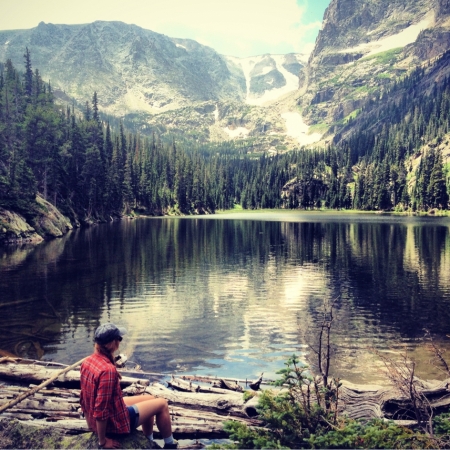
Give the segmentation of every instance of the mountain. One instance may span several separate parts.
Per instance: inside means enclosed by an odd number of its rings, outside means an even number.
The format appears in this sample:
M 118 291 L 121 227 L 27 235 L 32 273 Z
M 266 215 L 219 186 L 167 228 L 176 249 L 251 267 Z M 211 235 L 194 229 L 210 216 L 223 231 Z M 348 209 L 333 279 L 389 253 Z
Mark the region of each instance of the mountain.
M 131 116 L 144 133 L 152 124 L 160 131 L 187 133 L 196 127 L 202 129 L 197 134 L 205 141 L 216 139 L 223 140 L 253 136 L 265 137 L 270 132 L 285 133 L 282 117 L 264 119 L 268 111 L 260 110 L 260 106 L 298 89 L 298 73 L 307 60 L 307 55 L 298 54 L 257 56 L 248 58 L 239 58 L 220 55 L 212 49 L 193 40 L 173 38 L 121 22 L 106 22 L 98 21 L 90 24 L 80 25 L 58 25 L 41 23 L 35 28 L 28 30 L 0 31 L 0 61 L 6 61 L 9 57 L 16 66 L 22 66 L 24 49 L 28 47 L 31 53 L 33 67 L 37 67 L 45 80 L 50 79 L 53 87 L 59 96 L 68 101 L 72 97 L 81 105 L 91 100 L 94 90 L 98 95 L 100 108 L 103 112 L 117 116 Z M 227 111 L 239 111 L 237 115 L 225 117 Z M 218 116 L 211 112 L 220 109 Z
M 450 46 L 450 3 L 445 0 L 395 0 L 387 2 L 383 0 L 332 0 L 324 15 L 323 26 L 317 38 L 315 46 L 307 64 L 300 72 L 300 90 L 297 97 L 305 121 L 310 124 L 322 125 L 322 129 L 329 128 L 328 139 L 334 136 L 339 129 L 359 114 L 364 106 L 381 91 L 384 86 L 401 79 L 416 67 L 426 64 L 447 51 Z
M 118 22 L 95 22 L 90 24 L 73 26 L 46 24 L 42 22 L 35 28 L 30 30 L 0 32 L 0 60 L 11 58 L 14 64 L 19 65 L 25 46 L 30 50 L 34 67 L 38 67 L 44 79 L 50 79 L 55 87 L 81 102 L 91 99 L 93 92 L 97 91 L 104 112 L 120 115 L 136 111 L 158 112 L 183 106 L 197 101 L 222 100 L 241 101 L 245 95 L 245 82 L 243 74 L 234 73 L 225 60 L 213 50 L 190 40 L 171 39 L 165 36 L 139 27 Z
M 32 30 L 0 31 L 0 60 L 10 58 L 21 68 L 25 46 L 31 50 L 33 68 L 38 67 L 43 77 L 52 79 L 52 92 L 36 72 L 19 73 L 10 61 L 0 64 L 0 209 L 0 239 L 32 238 L 30 225 L 42 235 L 63 232 L 65 220 L 47 226 L 48 201 L 76 224 L 106 220 L 135 212 L 150 214 L 203 214 L 239 206 L 245 209 L 272 208 L 336 208 L 384 211 L 430 212 L 436 214 L 448 209 L 450 136 L 450 3 L 445 0 L 423 1 L 331 0 L 315 48 L 306 64 L 302 55 L 264 55 L 241 59 L 222 55 L 191 40 L 174 39 L 119 22 L 102 22 L 73 26 L 42 24 Z M 92 114 L 81 115 L 69 110 L 61 115 L 61 105 L 72 104 L 72 96 L 80 109 L 93 98 Z M 95 90 L 98 94 L 100 109 L 117 116 L 108 116 L 114 127 L 105 127 L 98 113 Z M 318 148 L 286 151 L 307 143 Z M 216 142 L 238 139 L 237 145 Z M 121 118 L 127 127 L 116 126 Z M 165 134 L 176 139 L 160 139 Z
M 243 58 L 220 55 L 211 48 L 188 39 L 173 38 L 121 22 L 97 22 L 80 25 L 58 25 L 42 23 L 30 30 L 0 31 L 0 62 L 10 58 L 17 67 L 22 66 L 24 49 L 28 47 L 31 53 L 33 67 L 37 67 L 45 80 L 50 79 L 57 95 L 64 104 L 75 99 L 80 108 L 97 92 L 101 111 L 122 118 L 135 130 L 147 134 L 153 131 L 188 136 L 202 143 L 238 139 L 248 143 L 253 149 L 276 152 L 311 144 L 323 144 L 352 134 L 349 122 L 354 121 L 374 98 L 387 86 L 401 79 L 416 67 L 434 60 L 450 47 L 450 7 L 447 0 L 363 0 L 331 0 L 324 14 L 323 25 L 309 59 L 306 54 L 265 55 Z

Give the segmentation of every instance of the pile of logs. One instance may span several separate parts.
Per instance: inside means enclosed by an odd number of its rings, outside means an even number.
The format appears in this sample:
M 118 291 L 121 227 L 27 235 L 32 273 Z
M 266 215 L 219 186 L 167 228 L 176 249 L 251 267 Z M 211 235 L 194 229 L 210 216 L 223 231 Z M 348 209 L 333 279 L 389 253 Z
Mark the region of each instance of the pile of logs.
M 121 385 L 125 395 L 137 395 L 141 393 L 149 393 L 157 397 L 163 397 L 169 401 L 174 433 L 180 439 L 210 439 L 226 437 L 223 422 L 227 420 L 236 420 L 254 427 L 262 425 L 257 418 L 257 396 L 248 401 L 244 401 L 243 390 L 246 380 L 236 381 L 193 376 L 171 377 L 167 382 L 167 386 L 158 381 L 151 382 L 143 376 L 156 374 L 143 374 L 129 373 L 122 371 Z M 64 366 L 34 361 L 0 358 L 0 417 L 13 417 L 23 421 L 32 421 L 34 425 L 59 428 L 69 434 L 74 434 L 88 431 L 85 421 L 80 414 L 79 401 L 79 370 L 75 369 L 55 378 L 54 383 L 2 412 L 1 406 L 30 389 L 16 384 L 20 383 L 38 383 L 56 376 Z M 399 424 L 412 425 L 415 421 L 408 413 L 410 401 L 394 387 L 370 386 L 361 386 L 344 382 L 339 392 L 341 413 L 355 419 L 368 418 L 395 419 Z M 448 411 L 450 404 L 450 379 L 442 381 L 428 382 L 417 380 L 417 385 L 434 412 Z M 262 382 L 262 377 L 258 380 L 257 389 Z
M 171 389 L 158 382 L 151 383 L 146 379 L 126 376 L 122 373 L 121 385 L 125 396 L 146 393 L 165 398 L 169 401 L 174 434 L 181 439 L 210 439 L 227 437 L 224 429 L 223 422 L 230 419 L 240 421 L 250 426 L 257 426 L 261 423 L 253 417 L 256 413 L 255 406 L 244 402 L 242 387 L 238 385 L 237 391 L 227 389 L 203 386 L 178 378 L 173 378 L 167 383 L 175 389 Z M 57 378 L 52 386 L 46 387 L 4 411 L 1 415 L 25 421 L 32 421 L 33 425 L 57 428 L 69 434 L 83 433 L 89 431 L 80 410 L 79 370 L 72 370 Z M 53 367 L 36 361 L 0 359 L 0 379 L 17 382 L 37 383 L 50 378 L 62 370 L 60 366 Z M 0 382 L 0 407 L 28 390 L 36 384 L 26 387 L 8 384 Z

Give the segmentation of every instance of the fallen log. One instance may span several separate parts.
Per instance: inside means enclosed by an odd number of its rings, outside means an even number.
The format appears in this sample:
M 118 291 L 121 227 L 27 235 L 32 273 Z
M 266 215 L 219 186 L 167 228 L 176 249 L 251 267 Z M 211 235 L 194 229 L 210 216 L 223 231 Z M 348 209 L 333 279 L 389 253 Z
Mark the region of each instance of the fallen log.
M 35 393 L 34 398 L 48 397 L 55 401 L 79 402 L 80 390 L 76 389 L 59 388 L 52 386 Z M 10 398 L 22 393 L 27 392 L 31 388 L 36 386 L 31 384 L 28 388 L 24 387 L 7 385 L 0 385 L 0 398 Z
M 199 392 L 200 390 L 200 386 L 196 384 L 192 383 L 192 381 L 189 382 L 181 379 L 177 379 L 172 376 L 168 383 L 169 386 L 182 391 L 191 392 Z
M 167 388 L 160 383 L 156 382 L 146 388 L 144 391 L 156 397 L 162 397 L 168 400 L 174 405 L 180 406 L 184 405 L 194 409 L 202 409 L 215 412 L 219 414 L 225 415 L 229 414 L 240 417 L 246 417 L 243 407 L 245 402 L 241 393 L 230 392 L 226 394 L 204 393 L 176 392 Z
M 239 392 L 243 392 L 243 388 L 236 382 L 232 382 L 225 379 L 220 379 L 217 381 L 212 383 L 212 387 L 217 388 L 234 391 Z
M 167 381 L 168 386 L 174 389 L 187 392 L 211 393 L 220 394 L 227 394 L 231 391 L 229 389 L 225 389 L 214 387 L 210 385 L 205 385 L 195 384 L 190 381 L 189 382 L 180 378 L 175 378 L 173 375 L 170 380 Z
M 80 419 L 80 414 L 76 412 L 64 411 L 52 411 L 40 409 L 23 408 L 11 408 L 10 411 L 20 413 L 26 414 L 30 414 L 33 419 L 40 418 L 44 418 L 48 421 L 52 417 L 55 421 L 56 418 L 61 419 Z
M 14 417 L 21 420 L 31 420 L 36 426 L 57 428 L 69 434 L 74 434 L 88 431 L 85 420 L 80 418 L 79 405 L 79 391 L 60 388 L 49 388 L 36 393 L 33 399 L 25 399 L 20 404 L 10 408 L 7 413 L 7 417 Z M 226 417 L 222 409 L 220 414 L 203 409 L 192 408 L 187 405 L 175 406 L 169 399 L 169 407 L 174 430 L 177 436 L 190 439 L 205 438 L 209 439 L 226 437 L 223 422 L 229 419 L 237 420 L 251 426 L 259 426 L 260 422 L 253 419 L 246 418 L 241 414 L 237 416 L 233 414 L 232 410 L 228 410 Z M 25 388 L 15 386 L 1 386 L 0 394 L 4 396 L 14 396 Z M 140 385 L 134 385 L 124 389 L 124 393 L 137 395 L 144 392 L 147 387 Z M 168 392 L 174 392 L 164 387 L 159 391 Z M 132 388 L 138 386 L 138 393 Z M 62 394 L 63 398 L 55 397 Z M 159 435 L 156 428 L 155 433 Z
M 170 409 L 179 432 L 190 436 L 210 438 L 223 434 L 222 422 L 227 419 L 240 420 L 249 420 L 257 415 L 257 396 L 246 403 L 241 393 L 193 383 L 194 377 L 203 383 L 211 381 L 212 377 L 184 376 L 180 378 L 172 377 L 171 384 L 178 389 L 189 387 L 184 391 L 175 391 L 157 382 L 150 385 L 148 380 L 124 376 L 122 387 L 126 395 L 138 395 L 145 392 L 169 400 Z M 355 419 L 379 418 L 386 420 L 394 420 L 401 425 L 415 423 L 410 404 L 410 399 L 401 394 L 395 387 L 358 385 L 343 381 L 340 391 L 340 413 Z M 13 410 L 7 417 L 37 417 L 57 423 L 67 420 L 74 425 L 75 431 L 79 426 L 74 421 L 78 412 L 80 390 L 54 386 L 34 394 L 33 400 L 29 400 Z M 31 378 L 38 381 L 58 372 L 57 368 L 39 364 L 33 364 L 9 358 L 0 358 L 0 378 L 12 379 L 16 381 Z M 448 410 L 450 406 L 450 379 L 439 381 L 423 381 L 415 379 L 416 387 L 427 399 L 435 414 Z M 18 386 L 0 386 L 0 399 L 7 401 L 28 390 Z M 65 386 L 68 379 L 70 383 L 79 383 L 79 372 L 69 370 L 59 386 Z M 245 422 L 252 426 L 258 426 L 251 422 Z
M 224 416 L 222 415 L 207 411 L 198 410 L 194 410 L 184 407 L 179 407 L 170 405 L 170 411 L 171 417 L 181 417 L 197 421 L 224 422 Z M 253 426 L 260 426 L 262 421 L 254 419 L 239 417 L 233 417 L 233 421 L 234 420 Z
M 183 375 L 177 375 L 177 379 L 178 378 L 185 380 L 207 383 L 211 384 L 219 382 L 221 380 L 240 385 L 246 387 L 253 383 L 252 381 L 247 379 L 242 379 L 230 378 L 214 376 L 200 375 L 190 374 L 185 374 Z M 138 377 L 138 376 L 147 377 L 158 378 L 160 379 L 169 376 L 175 376 L 176 374 L 159 373 L 151 372 L 145 372 L 145 371 L 126 368 L 120 369 L 119 370 L 122 374 L 126 374 Z M 261 381 L 261 385 L 269 385 L 273 383 L 273 380 L 267 379 Z
M 80 374 L 79 370 L 70 370 L 54 378 L 56 374 L 61 373 L 61 370 L 56 369 L 33 364 L 23 363 L 20 361 L 16 363 L 7 361 L 0 365 L 0 378 L 23 382 L 41 382 L 50 379 L 56 384 L 62 385 L 75 384 L 79 386 Z M 150 381 L 140 378 L 136 378 L 123 376 L 120 382 L 123 387 L 128 386 L 134 383 L 138 383 L 148 385 Z
M 64 369 L 56 372 L 50 378 L 46 377 L 46 381 L 45 381 L 38 386 L 32 388 L 28 391 L 21 394 L 14 399 L 0 406 L 0 413 L 14 405 L 22 401 L 29 396 L 33 395 L 33 394 L 42 389 L 53 382 L 59 377 L 63 376 L 67 373 L 72 369 L 73 369 L 82 363 L 86 358 L 83 359 Z
M 396 387 L 387 387 L 375 385 L 357 385 L 344 381 L 339 392 L 341 405 L 340 412 L 354 419 L 363 419 L 374 418 L 406 421 L 408 422 L 415 419 L 412 411 L 411 400 L 400 392 Z M 448 387 L 450 383 L 450 378 L 442 381 L 424 382 L 416 379 L 416 388 L 427 400 L 428 404 L 434 413 L 439 413 L 448 409 L 450 405 L 450 391 Z

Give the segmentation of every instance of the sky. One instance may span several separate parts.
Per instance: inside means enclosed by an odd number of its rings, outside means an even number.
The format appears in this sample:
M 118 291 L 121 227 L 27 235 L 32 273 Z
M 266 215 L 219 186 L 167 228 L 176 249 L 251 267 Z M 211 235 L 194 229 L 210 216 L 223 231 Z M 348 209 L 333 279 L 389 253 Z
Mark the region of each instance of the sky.
M 240 57 L 259 55 L 267 53 L 282 54 L 293 52 L 300 53 L 309 53 L 312 49 L 322 21 L 324 12 L 331 0 L 0 0 L 0 30 L 34 28 L 41 22 L 57 24 L 80 24 L 103 20 L 107 21 L 118 20 L 173 37 L 194 39 L 200 43 L 211 47 L 221 54 Z

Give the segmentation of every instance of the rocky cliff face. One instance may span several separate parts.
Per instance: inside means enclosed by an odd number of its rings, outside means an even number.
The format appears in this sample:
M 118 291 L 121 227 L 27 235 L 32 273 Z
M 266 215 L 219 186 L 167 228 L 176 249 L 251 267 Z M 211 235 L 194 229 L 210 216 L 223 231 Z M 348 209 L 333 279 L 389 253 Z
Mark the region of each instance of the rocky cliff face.
M 176 39 L 131 25 L 120 22 L 106 22 L 98 21 L 90 24 L 67 26 L 41 23 L 32 30 L 0 31 L 0 61 L 10 58 L 17 67 L 23 67 L 23 52 L 27 46 L 31 53 L 33 66 L 39 69 L 45 80 L 50 79 L 54 88 L 59 89 L 82 103 L 92 98 L 93 92 L 97 91 L 101 107 L 105 112 L 121 115 L 132 112 L 146 112 L 155 114 L 206 101 L 231 101 L 244 102 L 250 97 L 259 98 L 269 91 L 275 91 L 287 86 L 291 91 L 298 87 L 298 73 L 306 56 L 298 55 L 267 56 L 243 59 L 222 56 L 210 48 L 188 39 Z
M 50 203 L 38 196 L 36 200 L 36 210 L 30 213 L 28 219 L 17 213 L 5 210 L 0 207 L 0 244 L 15 243 L 37 243 L 41 241 L 45 238 L 61 237 L 69 230 L 73 228 L 69 219 L 61 214 L 61 212 Z
M 299 100 L 306 121 L 310 123 L 320 123 L 337 126 L 351 115 L 355 116 L 368 97 L 388 82 L 402 76 L 410 69 L 445 52 L 450 47 L 450 2 L 446 0 L 395 0 L 387 2 L 383 0 L 332 0 L 325 13 L 322 28 L 317 38 L 315 48 L 300 76 L 301 84 L 301 94 Z
M 57 97 L 70 104 L 73 97 L 81 107 L 97 92 L 101 111 L 114 115 L 131 117 L 137 128 L 144 132 L 154 125 L 157 130 L 193 135 L 203 141 L 211 140 L 240 139 L 248 137 L 267 137 L 269 133 L 286 133 L 279 111 L 257 109 L 299 89 L 298 74 L 307 61 L 307 54 L 269 55 L 241 58 L 220 55 L 212 49 L 192 40 L 171 38 L 139 27 L 118 22 L 99 22 L 83 25 L 55 25 L 42 23 L 30 30 L 0 31 L 0 62 L 10 58 L 19 69 L 23 67 L 23 54 L 26 47 L 30 49 L 33 67 L 38 68 L 44 80 L 50 80 Z M 220 119 L 215 116 L 216 107 L 219 111 Z M 250 115 L 247 105 L 254 107 Z M 227 118 L 222 111 L 231 111 Z
M 437 17 L 439 21 L 440 19 L 438 18 L 442 18 L 445 16 L 450 14 L 450 1 L 448 0 L 435 0 L 436 5 L 435 6 Z
M 238 58 L 220 55 L 212 49 L 191 40 L 171 38 L 139 27 L 118 22 L 95 22 L 90 24 L 67 26 L 41 23 L 32 30 L 0 31 L 0 62 L 10 58 L 16 66 L 22 67 L 24 48 L 30 48 L 33 66 L 38 68 L 45 79 L 49 79 L 67 104 L 74 97 L 82 106 L 97 91 L 101 110 L 114 115 L 131 117 L 136 127 L 144 132 L 149 129 L 193 135 L 200 140 L 260 138 L 266 143 L 275 135 L 280 136 L 279 142 L 289 139 L 287 134 L 298 137 L 279 145 L 288 149 L 308 141 L 297 138 L 306 136 L 308 128 L 304 122 L 321 130 L 329 129 L 322 142 L 331 139 L 335 130 L 357 115 L 368 99 L 388 83 L 403 76 L 411 69 L 442 54 L 450 47 L 450 0 L 331 0 L 325 13 L 322 29 L 317 38 L 315 48 L 308 60 L 301 54 L 255 56 L 250 58 Z M 300 109 L 304 119 L 296 117 L 295 129 L 290 131 L 285 112 L 298 114 Z M 266 151 L 274 145 L 265 145 Z
M 245 96 L 245 81 L 242 74 L 232 73 L 225 59 L 212 50 L 193 41 L 174 39 L 139 27 L 118 22 L 95 22 L 87 25 L 68 26 L 41 23 L 34 29 L 0 33 L 0 60 L 10 58 L 17 66 L 22 67 L 25 46 L 30 49 L 34 67 L 38 67 L 45 79 L 51 79 L 53 86 L 62 90 L 68 95 L 82 102 L 92 99 L 93 92 L 97 91 L 103 110 L 115 114 L 121 114 L 132 111 L 158 112 L 179 107 L 197 101 L 228 99 L 239 100 Z

